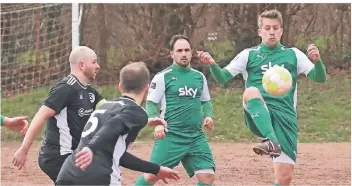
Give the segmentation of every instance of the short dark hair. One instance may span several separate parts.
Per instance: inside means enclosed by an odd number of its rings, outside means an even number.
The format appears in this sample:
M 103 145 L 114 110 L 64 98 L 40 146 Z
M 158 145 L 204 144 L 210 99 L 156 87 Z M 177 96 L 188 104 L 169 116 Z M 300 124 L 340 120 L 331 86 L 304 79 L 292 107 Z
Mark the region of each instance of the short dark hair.
M 263 18 L 276 19 L 280 22 L 280 25 L 282 28 L 283 24 L 283 20 L 281 12 L 280 13 L 277 9 L 273 9 L 271 10 L 266 10 L 259 15 L 257 19 L 258 24 L 258 28 L 261 28 L 262 26 L 262 24 Z
M 120 84 L 121 82 L 123 88 L 126 93 L 137 93 L 135 94 L 141 93 L 150 80 L 150 73 L 147 67 L 144 62 L 133 62 L 123 67 L 120 72 Z
M 187 41 L 188 41 L 188 42 L 190 45 L 191 46 L 190 40 L 187 36 L 181 35 L 175 35 L 171 38 L 170 45 L 170 50 L 173 50 L 174 48 L 174 46 L 177 40 L 183 39 Z

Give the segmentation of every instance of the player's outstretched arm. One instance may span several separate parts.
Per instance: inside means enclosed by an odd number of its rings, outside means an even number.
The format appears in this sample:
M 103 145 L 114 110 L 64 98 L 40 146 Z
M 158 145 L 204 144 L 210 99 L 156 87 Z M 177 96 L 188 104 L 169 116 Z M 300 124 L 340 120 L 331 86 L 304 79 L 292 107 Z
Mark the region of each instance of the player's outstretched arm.
M 178 180 L 179 178 L 177 171 L 170 169 L 166 167 L 162 167 L 158 165 L 141 159 L 133 155 L 126 151 L 122 156 L 120 160 L 120 165 L 126 168 L 136 171 L 153 174 L 159 177 L 164 183 L 168 183 L 166 179 L 171 179 Z
M 26 116 L 9 117 L 0 115 L 0 120 L 1 126 L 3 126 L 11 130 L 18 132 L 23 136 L 24 136 L 28 129 L 29 125 L 28 121 L 28 117 Z
M 25 164 L 28 152 L 29 149 L 37 135 L 40 131 L 44 124 L 47 119 L 55 115 L 55 111 L 48 107 L 43 105 L 36 114 L 33 119 L 31 123 L 25 136 L 21 146 L 20 147 L 16 152 L 13 159 L 13 165 L 21 169 L 24 165 Z
M 210 67 L 210 71 L 212 75 L 216 81 L 222 84 L 224 84 L 230 81 L 233 77 L 228 71 L 229 70 L 223 69 L 221 69 L 215 62 L 214 64 L 209 66 Z
M 157 175 L 160 169 L 160 166 L 150 162 L 146 161 L 143 160 L 137 157 L 126 151 L 121 157 L 120 161 L 120 165 L 131 170 Z
M 210 71 L 214 79 L 218 82 L 222 84 L 224 84 L 231 80 L 234 77 L 225 69 L 221 69 L 217 64 L 210 54 L 208 52 L 198 51 L 197 52 L 198 56 L 201 62 L 205 64 L 208 64 L 210 68 Z

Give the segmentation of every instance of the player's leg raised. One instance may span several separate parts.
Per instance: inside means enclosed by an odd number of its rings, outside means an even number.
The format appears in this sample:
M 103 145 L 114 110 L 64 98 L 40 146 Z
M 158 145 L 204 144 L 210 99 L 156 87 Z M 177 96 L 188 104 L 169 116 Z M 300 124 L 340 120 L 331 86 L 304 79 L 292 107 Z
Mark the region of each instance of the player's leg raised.
M 280 155 L 281 150 L 278 144 L 278 140 L 276 136 L 272 125 L 271 118 L 269 111 L 265 104 L 264 100 L 259 90 L 255 87 L 249 87 L 244 91 L 243 98 L 243 104 L 245 112 L 249 113 L 245 116 L 251 116 L 245 119 L 247 123 L 248 121 L 249 128 L 252 129 L 254 128 L 253 125 L 258 129 L 262 136 L 259 136 L 266 138 L 263 143 L 253 149 L 257 154 L 268 154 L 275 157 Z M 253 133 L 257 135 L 255 131 L 252 130 Z

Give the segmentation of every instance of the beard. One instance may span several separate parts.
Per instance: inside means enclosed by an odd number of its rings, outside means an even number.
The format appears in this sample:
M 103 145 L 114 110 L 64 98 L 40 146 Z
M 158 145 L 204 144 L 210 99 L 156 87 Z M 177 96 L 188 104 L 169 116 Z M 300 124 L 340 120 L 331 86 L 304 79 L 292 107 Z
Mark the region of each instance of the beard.
M 181 58 L 180 60 L 176 61 L 175 60 L 176 64 L 178 64 L 179 66 L 186 67 L 190 64 L 190 60 L 186 58 Z
M 96 76 L 97 75 L 93 72 L 85 72 L 83 73 L 86 78 L 90 81 L 89 83 L 95 80 Z

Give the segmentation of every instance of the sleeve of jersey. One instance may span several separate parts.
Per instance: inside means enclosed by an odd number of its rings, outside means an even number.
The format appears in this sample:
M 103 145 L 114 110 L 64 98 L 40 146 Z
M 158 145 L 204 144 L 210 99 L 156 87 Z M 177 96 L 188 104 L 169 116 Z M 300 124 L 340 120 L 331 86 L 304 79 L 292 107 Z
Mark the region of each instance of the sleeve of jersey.
M 308 78 L 315 81 L 319 83 L 322 83 L 326 81 L 326 70 L 324 65 L 322 61 L 321 60 L 319 61 L 314 63 L 314 68 L 309 72 L 307 76 L 308 76 Z
M 235 77 L 237 74 L 246 72 L 246 68 L 248 60 L 249 54 L 249 50 L 248 49 L 241 51 L 224 69 L 225 69 L 233 76 L 231 77 Z
M 48 98 L 44 101 L 44 105 L 52 109 L 57 113 L 60 113 L 62 109 L 69 105 L 71 101 L 74 96 L 72 95 L 73 93 L 73 89 L 69 86 L 71 85 L 63 84 L 59 84 L 57 85 L 51 89 Z
M 203 86 L 202 93 L 200 99 L 202 101 L 209 101 L 211 99 L 210 96 L 209 90 L 206 77 L 202 74 L 203 80 Z
M 165 86 L 164 75 L 161 73 L 157 74 L 156 74 L 152 80 L 150 85 L 148 94 L 147 99 L 147 101 L 151 101 L 158 104 L 162 98 L 165 92 Z
M 293 48 L 294 51 L 296 55 L 297 61 L 297 74 L 303 74 L 307 76 L 311 79 L 318 82 L 325 82 L 326 78 L 326 72 L 324 64 L 323 65 L 322 61 L 319 61 L 313 64 L 305 54 L 296 48 Z
M 204 101 L 206 102 L 201 102 L 202 109 L 204 116 L 205 117 L 209 117 L 213 118 L 214 114 L 213 110 L 213 106 L 211 102 L 212 101 Z
M 146 110 L 149 118 L 154 118 L 159 116 L 158 106 L 159 105 L 151 101 L 146 101 Z
M 147 173 L 151 173 L 152 174 L 157 175 L 160 169 L 160 166 L 156 164 L 143 160 L 133 155 L 126 151 L 121 157 L 120 161 L 120 165 L 131 170 Z
M 210 65 L 210 71 L 214 79 L 219 83 L 224 84 L 231 80 L 233 77 L 228 70 L 224 69 L 222 69 L 218 66 L 219 65 L 215 63 L 212 65 Z

